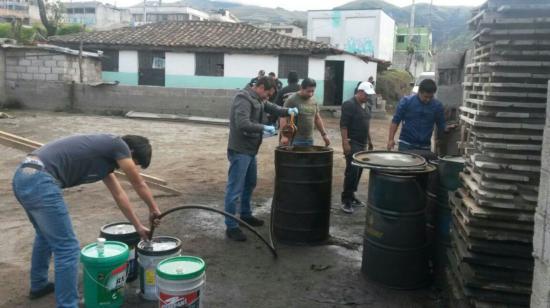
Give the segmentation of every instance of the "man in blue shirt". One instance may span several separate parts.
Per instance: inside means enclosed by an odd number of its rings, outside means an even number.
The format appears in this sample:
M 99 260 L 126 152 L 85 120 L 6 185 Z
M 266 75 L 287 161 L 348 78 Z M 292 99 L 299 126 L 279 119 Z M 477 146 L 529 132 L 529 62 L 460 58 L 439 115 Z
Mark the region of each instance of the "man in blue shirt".
M 425 79 L 420 83 L 418 94 L 402 98 L 398 105 L 390 127 L 387 149 L 392 150 L 395 146 L 395 142 L 394 138 L 400 123 L 403 123 L 399 139 L 398 151 L 417 150 L 430 150 L 432 133 L 435 124 L 439 132 L 444 132 L 446 129 L 443 104 L 433 97 L 437 90 L 437 87 L 434 81 L 430 79 Z

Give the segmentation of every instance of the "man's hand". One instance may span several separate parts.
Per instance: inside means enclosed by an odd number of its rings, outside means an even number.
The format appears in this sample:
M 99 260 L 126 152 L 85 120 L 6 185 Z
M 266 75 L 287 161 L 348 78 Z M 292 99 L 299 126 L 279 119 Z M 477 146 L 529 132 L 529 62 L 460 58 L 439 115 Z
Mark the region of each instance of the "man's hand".
M 388 141 L 387 145 L 387 149 L 388 151 L 392 151 L 394 149 L 395 145 L 395 141 L 392 139 Z
M 298 113 L 298 108 L 294 107 L 293 108 L 289 108 L 288 111 L 288 115 L 290 115 L 294 114 L 295 116 L 298 115 L 299 111 Z
M 263 130 L 265 133 L 273 135 L 276 133 L 276 130 L 274 126 L 268 125 L 264 125 Z
M 146 227 L 140 224 L 137 228 L 136 226 L 136 231 L 139 235 L 142 240 L 149 240 L 149 236 L 150 232 L 149 228 Z
M 351 146 L 349 140 L 343 140 L 342 144 L 343 148 L 344 155 L 348 156 L 351 152 Z
M 325 133 L 326 134 L 322 135 L 322 137 L 325 143 L 325 146 L 328 147 L 331 143 L 329 138 L 327 134 Z
M 447 125 L 445 129 L 445 132 L 448 132 L 458 127 L 458 125 L 456 124 L 449 124 L 451 125 Z
M 288 137 L 282 136 L 280 142 L 281 145 L 288 146 L 290 141 Z
M 156 226 L 154 227 L 158 227 L 160 225 L 160 221 L 159 216 L 160 218 L 161 213 L 159 209 L 154 209 L 156 210 L 151 210 L 149 214 L 149 220 L 150 224 Z
M 372 151 L 374 148 L 373 144 L 370 142 L 369 141 L 367 149 L 370 151 Z

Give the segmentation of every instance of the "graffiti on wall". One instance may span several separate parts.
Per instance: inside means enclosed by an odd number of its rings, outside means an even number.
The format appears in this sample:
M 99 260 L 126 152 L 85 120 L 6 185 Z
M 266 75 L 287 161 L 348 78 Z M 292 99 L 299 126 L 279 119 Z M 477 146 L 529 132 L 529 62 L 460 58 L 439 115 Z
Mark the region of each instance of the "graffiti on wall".
M 341 16 L 341 12 L 336 10 L 334 11 L 332 11 L 331 16 L 332 26 L 333 28 L 337 28 L 340 27 L 342 18 Z
M 350 52 L 365 55 L 373 56 L 374 54 L 374 45 L 371 39 L 369 38 L 361 38 L 349 37 L 346 42 L 345 45 L 344 50 Z

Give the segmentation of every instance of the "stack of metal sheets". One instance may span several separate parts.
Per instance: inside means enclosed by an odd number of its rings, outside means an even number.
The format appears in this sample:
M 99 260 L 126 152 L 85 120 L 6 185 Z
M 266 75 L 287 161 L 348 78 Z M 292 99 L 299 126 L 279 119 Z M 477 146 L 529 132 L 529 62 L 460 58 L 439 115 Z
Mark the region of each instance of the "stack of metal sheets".
M 464 85 L 464 102 L 461 108 L 461 120 L 464 127 L 463 143 L 466 155 L 466 167 L 461 175 L 463 186 L 450 201 L 453 205 L 453 248 L 448 253 L 454 285 L 463 293 L 470 303 L 477 307 L 500 307 L 529 306 L 533 266 L 532 247 L 534 211 L 537 204 L 543 130 L 545 123 L 548 83 L 550 76 L 550 0 L 488 0 L 484 5 L 474 11 L 470 26 L 476 33 L 473 39 L 475 43 L 473 63 L 467 64 Z

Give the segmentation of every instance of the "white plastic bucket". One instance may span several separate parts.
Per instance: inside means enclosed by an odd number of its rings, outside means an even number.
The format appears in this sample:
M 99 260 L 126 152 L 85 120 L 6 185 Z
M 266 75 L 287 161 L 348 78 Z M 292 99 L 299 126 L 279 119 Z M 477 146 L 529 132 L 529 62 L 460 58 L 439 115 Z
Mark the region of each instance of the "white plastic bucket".
M 172 257 L 179 256 L 181 253 L 181 241 L 177 238 L 165 236 L 158 237 L 154 237 L 150 242 L 141 241 L 138 245 L 138 253 L 139 275 L 141 295 L 144 299 L 152 301 L 157 300 L 157 288 L 156 275 L 155 273 L 157 265 L 163 260 Z
M 157 292 L 160 308 L 168 308 L 185 307 L 194 308 L 202 307 L 202 301 L 204 297 L 203 293 L 203 289 L 205 282 L 205 274 L 206 264 L 201 258 L 190 256 L 180 256 L 166 259 L 159 263 L 156 270 L 157 288 Z

